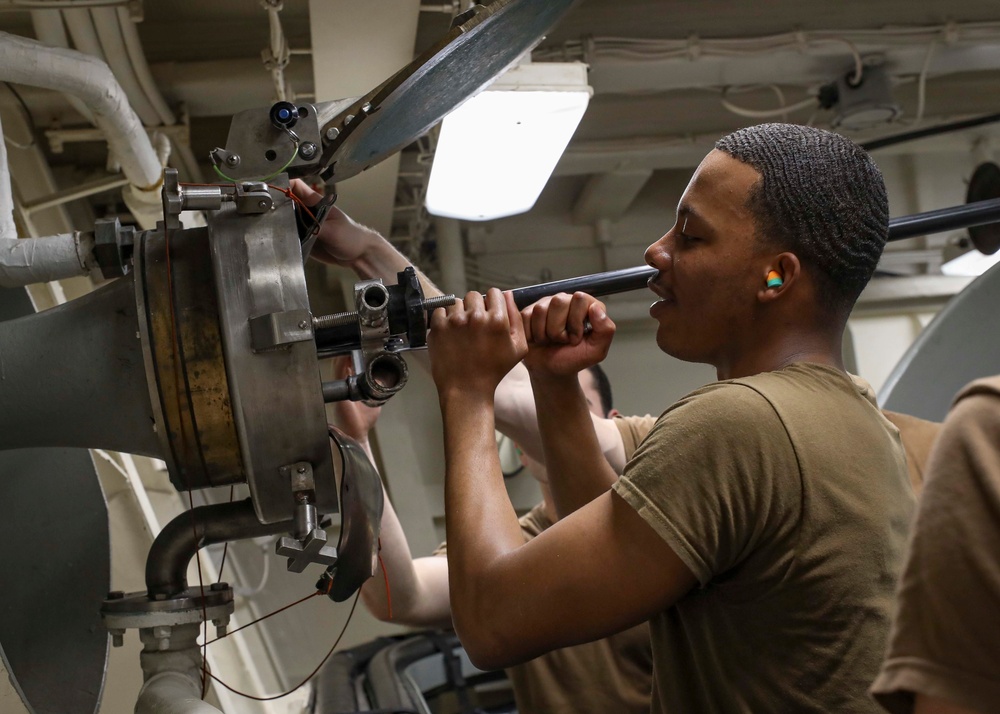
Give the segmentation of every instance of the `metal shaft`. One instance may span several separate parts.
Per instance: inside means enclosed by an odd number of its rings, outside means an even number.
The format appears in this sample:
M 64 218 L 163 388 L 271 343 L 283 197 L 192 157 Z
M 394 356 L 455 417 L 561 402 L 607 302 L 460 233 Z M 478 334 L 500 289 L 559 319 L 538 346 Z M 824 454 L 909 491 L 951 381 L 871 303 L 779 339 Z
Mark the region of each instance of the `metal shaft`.
M 1000 199 L 991 199 L 953 207 L 890 219 L 888 241 L 893 241 L 951 230 L 1000 222 Z
M 581 291 L 597 297 L 642 289 L 646 287 L 648 280 L 658 271 L 646 266 L 637 267 L 605 272 L 518 288 L 511 290 L 515 302 L 520 310 L 544 297 L 560 293 Z M 955 229 L 1000 222 L 1000 199 L 993 199 L 954 207 L 890 219 L 888 240 L 893 241 Z M 321 353 L 333 354 L 347 352 L 359 346 L 360 336 L 356 324 L 341 323 L 328 327 L 317 325 L 316 340 Z M 424 301 L 427 308 L 447 305 L 454 301 L 454 296 L 449 295 Z

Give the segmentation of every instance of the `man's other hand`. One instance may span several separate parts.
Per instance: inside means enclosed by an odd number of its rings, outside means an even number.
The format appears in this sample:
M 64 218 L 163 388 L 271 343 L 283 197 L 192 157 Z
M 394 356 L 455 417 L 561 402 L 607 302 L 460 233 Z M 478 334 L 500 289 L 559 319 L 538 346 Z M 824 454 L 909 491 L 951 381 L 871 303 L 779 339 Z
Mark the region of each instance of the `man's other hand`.
M 529 350 L 524 362 L 529 371 L 560 376 L 573 375 L 604 360 L 608 353 L 616 328 L 615 323 L 607 316 L 605 304 L 584 292 L 576 292 L 572 296 L 564 293 L 545 298 L 525 308 L 521 314 Z M 585 329 L 588 321 L 591 326 L 590 330 Z
M 316 243 L 310 255 L 322 262 L 349 267 L 366 253 L 380 238 L 377 232 L 356 222 L 334 205 L 328 211 L 318 234 Z M 312 207 L 321 200 L 322 194 L 314 190 L 300 179 L 291 179 L 290 190 L 307 206 Z

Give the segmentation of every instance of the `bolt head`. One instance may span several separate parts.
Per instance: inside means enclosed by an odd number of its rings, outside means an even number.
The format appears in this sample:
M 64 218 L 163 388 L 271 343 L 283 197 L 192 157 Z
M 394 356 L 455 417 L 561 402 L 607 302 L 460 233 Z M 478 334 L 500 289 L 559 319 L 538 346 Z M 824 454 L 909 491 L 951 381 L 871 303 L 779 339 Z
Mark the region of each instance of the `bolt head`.
M 261 199 L 258 203 L 258 207 L 262 209 L 266 209 L 268 204 L 267 205 L 267 201 Z
M 344 120 L 344 124 L 345 126 L 350 124 L 354 119 L 354 115 L 352 114 L 347 114 Z
M 241 161 L 241 157 L 237 154 L 229 154 L 225 160 L 227 165 L 231 167 L 235 167 L 239 165 Z
M 339 136 L 340 132 L 339 128 L 335 127 L 331 127 L 326 130 L 325 136 L 328 141 L 333 141 Z
M 297 473 L 302 474 L 303 474 L 307 471 L 306 470 L 304 467 L 301 466 L 297 468 Z
M 123 633 L 112 633 L 112 646 L 117 648 L 123 646 Z
M 302 144 L 299 150 L 299 154 L 305 159 L 309 159 L 313 158 L 316 154 L 317 148 L 315 144 L 311 142 L 307 142 Z
M 307 329 L 308 327 L 308 322 L 304 320 L 298 323 L 298 327 L 301 329 Z
M 217 582 L 211 584 L 210 589 L 215 592 L 224 591 L 229 588 L 228 583 L 224 582 Z

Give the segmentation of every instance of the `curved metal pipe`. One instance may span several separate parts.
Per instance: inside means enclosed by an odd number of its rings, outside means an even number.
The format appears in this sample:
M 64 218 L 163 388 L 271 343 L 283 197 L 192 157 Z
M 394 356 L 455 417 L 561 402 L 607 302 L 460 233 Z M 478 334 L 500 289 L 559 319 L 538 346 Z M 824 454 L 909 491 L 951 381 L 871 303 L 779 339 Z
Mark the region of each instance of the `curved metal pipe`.
M 294 528 L 294 521 L 290 520 L 267 524 L 260 524 L 250 498 L 242 501 L 203 506 L 182 513 L 167 524 L 156 538 L 147 556 L 145 577 L 147 591 L 150 597 L 158 595 L 172 596 L 187 589 L 187 569 L 190 562 L 200 548 L 213 544 L 291 532 Z

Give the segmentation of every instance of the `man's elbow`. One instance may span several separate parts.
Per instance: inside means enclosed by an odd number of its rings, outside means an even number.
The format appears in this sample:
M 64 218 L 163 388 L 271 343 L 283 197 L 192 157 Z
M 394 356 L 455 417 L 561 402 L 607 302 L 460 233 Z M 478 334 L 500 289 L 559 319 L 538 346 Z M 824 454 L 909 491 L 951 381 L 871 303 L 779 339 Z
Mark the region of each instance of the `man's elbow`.
M 461 624 L 456 617 L 455 630 L 471 662 L 477 667 L 485 671 L 502 669 L 522 663 L 533 657 L 524 650 L 524 643 L 513 636 L 510 628 L 499 627 L 488 618 L 479 618 Z

